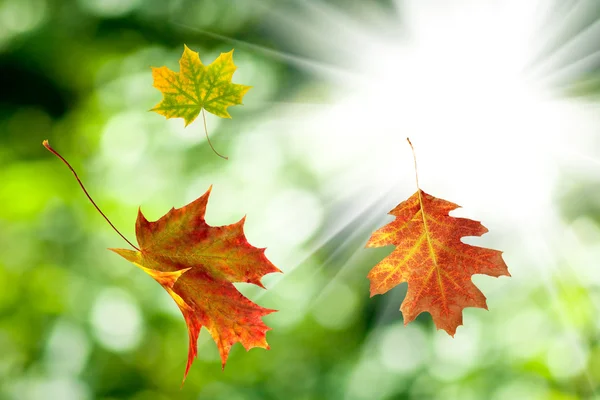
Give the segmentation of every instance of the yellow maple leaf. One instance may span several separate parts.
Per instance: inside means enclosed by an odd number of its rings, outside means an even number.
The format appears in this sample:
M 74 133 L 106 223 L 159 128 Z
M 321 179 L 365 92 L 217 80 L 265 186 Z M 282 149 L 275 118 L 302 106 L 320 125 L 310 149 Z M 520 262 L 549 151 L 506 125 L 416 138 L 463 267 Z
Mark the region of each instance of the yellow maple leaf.
M 242 105 L 242 98 L 251 87 L 231 82 L 233 75 L 237 68 L 233 62 L 233 50 L 220 54 L 216 60 L 207 66 L 203 65 L 198 54 L 184 45 L 184 51 L 179 62 L 181 72 L 175 72 L 166 67 L 152 68 L 153 86 L 163 93 L 163 100 L 151 109 L 167 118 L 183 118 L 186 126 L 193 122 L 203 110 L 223 118 L 232 118 L 227 110 L 230 105 Z M 205 130 L 206 132 L 206 121 L 204 117 Z
M 152 68 L 154 82 L 154 86 L 163 93 L 163 100 L 150 110 L 156 112 L 168 118 L 175 118 L 180 117 L 184 119 L 186 126 L 195 120 L 203 108 L 207 111 L 224 118 L 232 118 L 227 111 L 228 106 L 242 104 L 242 97 L 252 87 L 231 82 L 234 73 L 237 68 L 233 62 L 233 50 L 226 53 L 221 53 L 215 61 L 207 66 L 203 65 L 198 54 L 184 45 L 184 52 L 179 62 L 180 66 L 180 72 L 175 72 L 164 66 L 159 68 Z

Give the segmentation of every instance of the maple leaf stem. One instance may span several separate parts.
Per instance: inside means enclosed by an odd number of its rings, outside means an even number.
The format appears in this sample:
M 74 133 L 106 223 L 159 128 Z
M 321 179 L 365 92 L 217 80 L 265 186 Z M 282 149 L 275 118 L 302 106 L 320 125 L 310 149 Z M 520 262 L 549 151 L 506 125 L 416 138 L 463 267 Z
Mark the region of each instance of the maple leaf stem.
M 48 150 L 59 158 L 71 171 L 74 175 L 80 186 L 84 192 L 87 197 L 97 210 L 104 218 L 109 224 L 129 245 L 138 251 L 140 251 L 140 249 L 127 239 L 113 224 L 108 218 L 101 210 L 89 194 L 78 176 L 76 172 L 66 159 L 62 157 L 59 153 L 50 146 L 48 140 L 44 140 L 42 144 Z
M 205 109 L 203 107 L 202 109 L 202 115 L 204 124 L 204 128 L 207 140 L 210 146 L 214 153 L 218 155 L 220 157 L 226 160 L 228 160 L 228 156 L 224 156 L 218 153 L 213 146 L 210 140 L 207 129 L 205 113 Z
M 418 177 L 417 167 L 417 163 L 415 151 L 413 146 L 409 138 L 407 136 L 407 140 L 411 148 L 413 156 L 414 161 L 415 173 L 417 188 L 420 189 Z

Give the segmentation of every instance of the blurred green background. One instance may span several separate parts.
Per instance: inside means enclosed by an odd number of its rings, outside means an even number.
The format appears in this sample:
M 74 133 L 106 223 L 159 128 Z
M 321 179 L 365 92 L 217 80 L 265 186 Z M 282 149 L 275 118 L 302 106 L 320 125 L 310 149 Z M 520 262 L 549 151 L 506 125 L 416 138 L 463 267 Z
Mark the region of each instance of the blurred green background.
M 407 285 L 370 300 L 366 273 L 392 249 L 362 250 L 367 239 L 388 209 L 357 215 L 350 224 L 330 234 L 345 202 L 331 201 L 324 180 L 269 118 L 281 112 L 279 105 L 330 102 L 329 85 L 294 63 L 287 38 L 269 23 L 275 11 L 293 16 L 301 1 L 215 0 L 0 0 L 0 399 L 104 400 L 237 399 L 556 399 L 596 398 L 600 381 L 599 288 L 561 272 L 543 279 L 518 273 L 518 255 L 506 257 L 513 279 L 474 278 L 490 301 L 490 311 L 468 309 L 454 339 L 435 329 L 427 313 L 405 327 L 399 309 Z M 138 205 L 151 220 L 202 195 L 213 184 L 206 220 L 211 225 L 229 224 L 247 215 L 246 233 L 252 245 L 268 248 L 267 255 L 285 274 L 264 278 L 267 291 L 239 284 L 240 291 L 262 306 L 281 310 L 264 318 L 273 329 L 266 335 L 272 350 L 233 348 L 224 372 L 211 337 L 203 330 L 198 344 L 199 354 L 182 389 L 180 385 L 187 354 L 187 330 L 174 301 L 149 276 L 105 249 L 125 246 L 86 199 L 67 168 L 41 146 L 43 138 L 72 163 L 97 203 L 126 236 L 132 239 Z M 208 64 L 220 53 L 235 48 L 234 60 L 238 68 L 232 82 L 254 86 L 244 99 L 244 105 L 230 108 L 231 121 L 208 116 L 208 127 L 216 149 L 231 158 L 226 162 L 211 153 L 199 121 L 184 130 L 182 120 L 169 120 L 148 111 L 162 96 L 153 86 L 150 67 L 166 65 L 175 70 L 185 42 Z M 577 269 L 578 263 L 596 265 L 600 238 L 600 179 L 564 176 L 560 203 L 564 221 L 592 252 L 571 248 L 574 256 L 551 261 Z M 599 69 L 591 68 L 565 92 L 577 97 L 592 98 L 600 93 Z M 391 2 L 338 1 L 330 3 L 356 15 L 373 8 L 384 14 L 391 9 Z

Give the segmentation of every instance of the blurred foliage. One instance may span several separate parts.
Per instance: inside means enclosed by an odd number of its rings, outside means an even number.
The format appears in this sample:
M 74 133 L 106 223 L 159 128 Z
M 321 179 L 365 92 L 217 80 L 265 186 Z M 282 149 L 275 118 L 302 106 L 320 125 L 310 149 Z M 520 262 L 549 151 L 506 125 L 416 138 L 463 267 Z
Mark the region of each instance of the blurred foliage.
M 241 0 L 3 0 L 0 4 L 0 306 L 0 398 L 57 400 L 268 399 L 548 399 L 565 400 L 594 397 L 600 381 L 600 347 L 596 312 L 600 299 L 597 278 L 588 286 L 558 275 L 552 285 L 535 279 L 479 280 L 494 312 L 467 309 L 464 324 L 454 339 L 435 331 L 427 314 L 405 327 L 398 309 L 407 288 L 399 287 L 384 296 L 368 297 L 367 271 L 392 249 L 361 250 L 369 234 L 382 221 L 372 214 L 359 215 L 335 235 L 324 234 L 347 204 L 329 203 L 321 190 L 325 184 L 283 136 L 273 143 L 260 134 L 262 122 L 278 102 L 301 101 L 306 93 L 326 99 L 327 93 L 306 72 L 244 42 L 279 51 L 286 46 L 267 22 L 274 8 L 292 6 L 293 1 Z M 179 386 L 186 360 L 187 335 L 183 318 L 167 294 L 151 278 L 105 249 L 123 245 L 81 193 L 68 170 L 40 145 L 45 138 L 73 164 L 97 202 L 126 236 L 132 238 L 135 215 L 140 204 L 149 218 L 158 218 L 173 206 L 181 206 L 215 184 L 206 216 L 211 225 L 228 224 L 248 213 L 247 234 L 252 245 L 268 247 L 267 254 L 286 274 L 265 279 L 266 291 L 240 284 L 240 290 L 259 305 L 280 310 L 264 319 L 274 329 L 267 334 L 271 350 L 233 348 L 224 372 L 213 341 L 204 330 L 199 341 L 199 357 L 181 390 Z M 207 119 L 213 142 L 233 161 L 226 163 L 212 153 L 198 124 L 184 130 L 181 121 L 167 121 L 146 111 L 162 97 L 152 86 L 150 66 L 176 67 L 185 42 L 209 63 L 221 52 L 235 47 L 238 70 L 233 80 L 254 86 L 230 120 Z M 576 195 L 570 204 L 574 236 L 600 238 L 598 198 Z M 573 259 L 555 261 L 562 264 L 597 265 L 598 245 L 573 252 Z M 337 0 L 335 5 L 359 10 L 366 2 Z M 509 266 L 516 276 L 524 263 L 513 259 Z

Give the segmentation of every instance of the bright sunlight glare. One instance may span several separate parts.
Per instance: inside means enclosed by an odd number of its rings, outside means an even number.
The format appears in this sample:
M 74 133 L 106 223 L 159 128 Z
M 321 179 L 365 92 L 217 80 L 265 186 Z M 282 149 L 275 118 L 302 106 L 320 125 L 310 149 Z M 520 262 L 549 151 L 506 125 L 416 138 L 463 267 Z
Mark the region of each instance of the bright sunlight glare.
M 548 211 L 551 187 L 556 171 L 551 158 L 567 114 L 555 112 L 556 103 L 524 76 L 532 54 L 532 10 L 512 1 L 512 6 L 469 2 L 461 12 L 454 8 L 440 12 L 438 2 L 405 2 L 403 10 L 408 26 L 394 38 L 373 36 L 367 42 L 373 44 L 356 52 L 357 58 L 345 63 L 355 66 L 365 79 L 354 85 L 334 107 L 318 117 L 319 131 L 336 132 L 340 135 L 322 135 L 317 142 L 327 149 L 338 148 L 337 157 L 352 153 L 354 161 L 348 173 L 357 174 L 356 168 L 363 171 L 360 180 L 374 185 L 402 187 L 406 198 L 415 190 L 412 156 L 404 138 L 410 137 L 416 147 L 422 189 L 436 192 L 437 196 L 452 199 L 489 221 L 508 222 L 524 222 Z
M 355 195 L 356 210 L 347 210 L 348 219 L 355 218 L 361 205 L 378 198 L 391 208 L 416 190 L 412 156 L 405 137 L 410 137 L 416 149 L 421 188 L 435 196 L 450 199 L 464 207 L 455 214 L 481 220 L 500 237 L 525 233 L 530 236 L 551 232 L 558 219 L 553 191 L 563 162 L 573 163 L 572 154 L 585 154 L 600 120 L 592 107 L 558 96 L 542 76 L 535 76 L 535 68 L 548 28 L 542 23 L 552 4 L 548 1 L 505 1 L 501 2 L 409 0 L 397 3 L 402 20 L 384 30 L 380 24 L 371 32 L 363 25 L 345 40 L 339 30 L 340 11 L 310 1 L 308 9 L 331 23 L 309 29 L 317 29 L 334 56 L 336 65 L 353 73 L 344 75 L 344 83 L 336 82 L 333 104 L 314 108 L 310 113 L 304 111 L 298 133 L 297 149 L 330 183 L 331 193 Z M 390 25 L 390 16 L 383 21 Z M 328 69 L 322 76 L 331 76 Z

